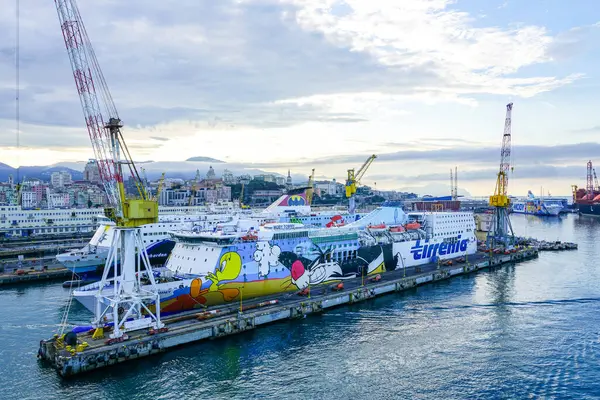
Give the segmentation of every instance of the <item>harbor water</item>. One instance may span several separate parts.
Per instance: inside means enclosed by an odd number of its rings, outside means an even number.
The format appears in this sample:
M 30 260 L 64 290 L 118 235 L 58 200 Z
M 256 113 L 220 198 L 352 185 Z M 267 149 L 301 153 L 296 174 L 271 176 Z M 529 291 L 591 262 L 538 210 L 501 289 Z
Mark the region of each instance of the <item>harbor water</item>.
M 425 286 L 350 306 L 338 308 L 303 320 L 280 323 L 228 338 L 186 346 L 167 353 L 115 366 L 67 380 L 61 379 L 53 369 L 41 366 L 36 358 L 39 340 L 50 336 L 59 329 L 60 321 L 69 305 L 68 291 L 58 283 L 39 284 L 0 288 L 0 379 L 3 399 L 121 399 L 180 399 L 195 398 L 240 399 L 260 398 L 277 399 L 378 399 L 531 398 L 592 399 L 600 395 L 600 219 L 570 215 L 556 219 L 513 214 L 511 218 L 516 234 L 548 240 L 572 241 L 580 244 L 577 251 L 543 252 L 538 259 Z M 70 308 L 70 323 L 89 323 L 90 314 L 74 301 Z

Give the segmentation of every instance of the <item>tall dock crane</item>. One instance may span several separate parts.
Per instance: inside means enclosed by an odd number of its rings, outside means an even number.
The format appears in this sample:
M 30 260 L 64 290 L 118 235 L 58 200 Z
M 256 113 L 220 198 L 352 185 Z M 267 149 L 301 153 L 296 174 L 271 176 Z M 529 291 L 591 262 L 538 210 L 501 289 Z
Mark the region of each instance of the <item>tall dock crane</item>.
M 355 211 L 355 198 L 354 196 L 357 190 L 357 186 L 367 170 L 371 164 L 377 156 L 374 154 L 367 159 L 356 173 L 354 169 L 347 169 L 348 174 L 345 188 L 345 192 L 346 196 L 349 200 L 349 213 L 353 214 Z
M 509 216 L 510 199 L 507 194 L 508 186 L 508 173 L 510 168 L 511 142 L 511 120 L 513 103 L 506 104 L 506 113 L 504 131 L 501 150 L 500 168 L 498 173 L 494 195 L 490 196 L 489 201 L 489 205 L 494 207 L 493 219 L 491 229 L 488 233 L 488 247 L 494 247 L 500 243 L 506 246 L 510 246 L 514 244 L 514 235 Z
M 140 225 L 158 222 L 158 203 L 149 197 L 123 138 L 121 130 L 123 126 L 87 33 L 76 0 L 55 0 L 56 9 L 87 128 L 103 185 L 110 205 L 104 209 L 106 216 L 115 222 L 116 228 L 96 297 L 96 309 L 93 324 L 96 329 L 94 337 L 103 337 L 104 321 L 111 317 L 114 325 L 111 337 L 120 338 L 125 331 L 153 327 L 158 330 L 164 326 L 160 320 L 160 300 L 146 250 L 140 234 Z M 127 198 L 125 193 L 123 169 L 127 169 L 133 178 L 138 191 L 138 198 Z M 141 281 L 143 274 L 151 281 L 150 290 L 144 288 Z M 153 302 L 156 312 L 152 313 L 148 305 Z M 151 318 L 144 318 L 146 313 Z

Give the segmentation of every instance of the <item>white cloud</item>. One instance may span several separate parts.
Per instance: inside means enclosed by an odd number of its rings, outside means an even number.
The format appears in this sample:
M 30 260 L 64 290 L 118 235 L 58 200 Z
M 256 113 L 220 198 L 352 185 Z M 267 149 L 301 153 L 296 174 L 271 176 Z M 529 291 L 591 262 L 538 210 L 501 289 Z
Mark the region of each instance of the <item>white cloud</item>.
M 548 32 L 546 28 L 537 26 L 523 26 L 505 29 L 498 27 L 474 27 L 475 20 L 468 13 L 451 9 L 455 2 L 451 0 L 408 0 L 398 1 L 376 0 L 365 1 L 359 0 L 286 0 L 301 9 L 296 15 L 296 22 L 306 30 L 320 32 L 335 45 L 348 48 L 352 51 L 366 53 L 385 66 L 397 68 L 432 67 L 443 79 L 444 83 L 441 87 L 436 84 L 413 87 L 416 92 L 427 91 L 453 92 L 457 94 L 474 93 L 509 94 L 528 97 L 568 84 L 581 76 L 575 74 L 563 79 L 552 77 L 509 78 L 505 76 L 517 72 L 522 68 L 551 61 L 549 50 L 555 39 Z M 341 15 L 336 10 L 342 3 L 347 7 Z
M 482 18 L 479 10 L 461 11 L 462 3 L 445 0 L 347 0 L 239 0 L 158 2 L 105 0 L 101 2 L 81 1 L 81 12 L 125 126 L 124 132 L 135 159 L 174 160 L 201 155 L 232 161 L 284 164 L 354 154 L 388 153 L 401 148 L 423 150 L 451 146 L 446 142 L 421 142 L 428 138 L 455 138 L 499 145 L 505 103 L 516 96 L 516 143 L 567 142 L 575 140 L 560 133 L 570 130 L 568 118 L 580 127 L 599 125 L 593 118 L 593 101 L 578 104 L 546 94 L 584 77 L 560 61 L 576 55 L 597 41 L 588 39 L 599 27 L 592 25 L 555 33 L 546 27 L 524 24 L 507 26 L 495 25 L 493 8 Z M 52 159 L 87 159 L 91 152 L 53 4 L 21 0 L 21 101 L 23 160 L 47 163 Z M 0 36 L 8 39 L 0 45 L 0 138 L 6 147 L 14 143 L 13 36 L 13 2 L 7 2 L 0 17 Z M 537 96 L 536 101 L 553 103 L 562 120 L 551 121 L 528 99 Z M 318 164 L 319 174 L 343 177 L 346 166 Z M 5 147 L 2 156 L 14 163 L 14 152 Z M 379 159 L 372 172 L 391 168 Z M 169 141 L 150 141 L 149 136 L 167 137 Z M 357 166 L 354 159 L 347 166 Z

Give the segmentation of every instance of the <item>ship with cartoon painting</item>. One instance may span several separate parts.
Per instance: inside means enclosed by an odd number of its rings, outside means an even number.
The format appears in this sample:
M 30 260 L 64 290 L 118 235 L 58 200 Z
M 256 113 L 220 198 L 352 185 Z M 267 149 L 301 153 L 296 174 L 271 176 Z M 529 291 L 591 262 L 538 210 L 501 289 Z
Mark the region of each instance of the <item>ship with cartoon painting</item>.
M 297 223 L 277 222 L 254 227 L 254 220 L 244 220 L 220 224 L 216 231 L 183 231 L 171 233 L 176 243 L 163 269 L 154 271 L 159 276 L 157 284 L 161 299 L 161 314 L 165 315 L 208 306 L 240 301 L 240 297 L 247 299 L 290 291 L 301 291 L 313 286 L 327 284 L 366 275 L 379 274 L 401 268 L 408 268 L 439 260 L 449 259 L 476 253 L 475 220 L 471 212 L 456 212 L 406 213 L 399 207 L 380 207 L 358 220 L 340 227 L 316 228 Z M 98 283 L 82 286 L 74 292 L 75 298 L 93 312 Z

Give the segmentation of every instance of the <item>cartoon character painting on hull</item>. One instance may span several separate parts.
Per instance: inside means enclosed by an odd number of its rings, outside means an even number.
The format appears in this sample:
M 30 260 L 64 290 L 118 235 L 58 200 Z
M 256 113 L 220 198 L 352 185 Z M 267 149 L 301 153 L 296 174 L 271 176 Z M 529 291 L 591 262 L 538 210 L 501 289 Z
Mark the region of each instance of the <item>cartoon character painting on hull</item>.
M 355 256 L 339 259 L 331 248 L 324 249 L 310 242 L 310 248 L 317 254 L 302 256 L 293 251 L 282 251 L 280 247 L 265 241 L 255 243 L 251 258 L 246 250 L 241 257 L 237 252 L 227 251 L 219 258 L 218 265 L 214 271 L 209 273 L 203 278 L 196 278 L 174 291 L 173 295 L 162 301 L 162 312 L 167 314 L 194 308 L 198 308 L 240 300 L 240 294 L 245 299 L 288 291 L 304 290 L 310 286 L 329 283 L 383 272 L 395 269 L 398 265 L 398 255 L 392 256 L 392 245 L 378 245 L 359 248 Z M 309 246 L 305 243 L 294 248 L 308 253 Z M 242 257 L 250 259 L 244 266 Z

